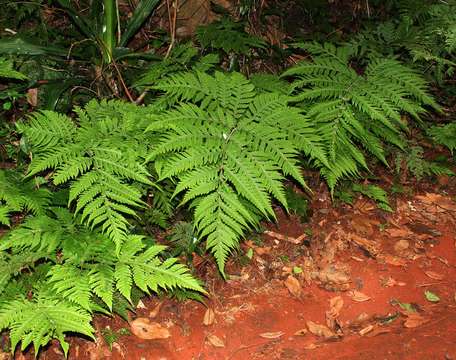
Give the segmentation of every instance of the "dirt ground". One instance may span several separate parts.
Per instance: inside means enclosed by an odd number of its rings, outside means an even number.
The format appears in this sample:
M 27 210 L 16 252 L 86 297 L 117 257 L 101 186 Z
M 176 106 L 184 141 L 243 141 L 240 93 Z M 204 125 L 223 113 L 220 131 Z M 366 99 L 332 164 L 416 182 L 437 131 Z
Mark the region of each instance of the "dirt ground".
M 179 302 L 154 298 L 144 299 L 129 323 L 117 318 L 98 317 L 95 322 L 99 337 L 96 343 L 72 338 L 69 359 L 185 360 L 310 359 L 456 359 L 456 245 L 455 241 L 456 205 L 451 189 L 456 189 L 455 180 L 441 179 L 439 183 L 423 187 L 410 195 L 400 195 L 394 200 L 395 210 L 392 214 L 383 212 L 365 198 L 359 198 L 353 206 L 343 205 L 334 207 L 326 191 L 315 194 L 312 217 L 309 223 L 300 223 L 297 217 L 287 217 L 278 209 L 278 225 L 266 225 L 260 237 L 247 240 L 242 246 L 242 253 L 227 264 L 228 281 L 223 281 L 210 261 L 195 259 L 199 275 L 206 281 L 209 296 L 204 304 L 193 301 Z M 62 359 L 63 355 L 56 345 L 41 353 L 41 359 Z M 103 335 L 107 332 L 119 335 L 110 351 Z M 32 356 L 17 354 L 17 360 Z M 144 339 L 157 336 L 162 339 Z

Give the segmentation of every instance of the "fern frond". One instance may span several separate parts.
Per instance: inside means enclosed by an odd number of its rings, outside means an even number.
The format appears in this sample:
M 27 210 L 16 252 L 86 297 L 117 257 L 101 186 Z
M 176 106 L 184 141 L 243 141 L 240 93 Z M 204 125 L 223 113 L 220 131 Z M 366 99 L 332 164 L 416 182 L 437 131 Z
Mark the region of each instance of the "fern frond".
M 35 354 L 52 339 L 58 340 L 66 355 L 67 354 L 69 346 L 65 339 L 65 333 L 79 333 L 94 339 L 94 330 L 90 323 L 92 318 L 89 313 L 74 305 L 61 299 L 44 296 L 40 297 L 32 301 L 25 299 L 16 300 L 8 303 L 0 304 L 0 329 L 10 328 L 11 347 L 14 350 L 19 342 L 21 342 L 21 351 L 25 350 L 29 344 L 33 343 L 35 350 Z
M 2 221 L 5 225 L 9 225 L 9 219 L 8 215 L 14 212 L 20 212 L 27 211 L 33 214 L 43 214 L 50 201 L 51 193 L 44 187 L 38 189 L 38 179 L 26 180 L 22 174 L 12 170 L 0 170 L 0 210 Z
M 79 126 L 75 125 L 68 117 L 48 111 L 35 114 L 29 123 L 23 123 L 18 127 L 31 144 L 34 156 L 29 168 L 29 176 L 48 170 L 53 170 L 51 177 L 55 185 L 70 183 L 70 203 L 76 202 L 76 213 L 82 213 L 82 220 L 93 227 L 98 226 L 116 243 L 117 249 L 125 239 L 129 225 L 128 218 L 136 215 L 135 209 L 143 207 L 142 194 L 137 188 L 137 184 L 152 185 L 151 177 L 144 164 L 145 155 L 149 152 L 150 144 L 146 140 L 143 132 L 146 127 L 145 109 L 121 102 L 100 102 L 92 101 L 83 109 L 79 108 L 75 110 L 79 117 Z
M 312 43 L 300 45 L 312 55 L 312 61 L 303 61 L 285 72 L 282 76 L 292 76 L 296 79 L 292 85 L 296 92 L 291 101 L 300 103 L 307 111 L 307 115 L 316 123 L 317 130 L 324 141 L 323 145 L 329 162 L 325 164 L 321 155 L 318 157 L 322 172 L 332 191 L 340 178 L 348 176 L 356 176 L 362 168 L 367 169 L 364 153 L 365 149 L 385 164 L 387 164 L 382 144 L 389 143 L 403 148 L 402 132 L 407 128 L 400 115 L 407 113 L 418 119 L 425 110 L 424 106 L 440 109 L 436 102 L 427 92 L 427 83 L 417 72 L 393 59 L 383 58 L 372 58 L 362 74 L 357 73 L 349 64 L 357 49 L 349 45 L 338 47 L 331 44 L 322 44 Z
M 0 78 L 5 78 L 22 80 L 27 79 L 27 76 L 18 71 L 15 70 L 13 62 L 9 60 L 4 58 L 0 58 Z
M 452 154 L 456 148 L 456 122 L 452 122 L 443 126 L 434 126 L 429 129 L 428 133 L 435 142 L 448 148 Z
M 158 143 L 148 158 L 155 160 L 156 170 L 161 179 L 177 179 L 174 196 L 184 193 L 181 204 L 189 203 L 194 210 L 194 222 L 199 235 L 207 238 L 207 248 L 213 252 L 221 273 L 228 254 L 238 245 L 239 239 L 247 229 L 257 226 L 260 217 L 275 218 L 271 201 L 277 199 L 286 209 L 287 205 L 282 182 L 287 175 L 306 186 L 298 162 L 298 155 L 302 150 L 312 159 L 327 164 L 326 155 L 320 144 L 320 137 L 300 110 L 287 105 L 289 98 L 276 92 L 258 92 L 251 83 L 239 73 L 225 74 L 218 72 L 213 76 L 199 73 L 174 75 L 158 83 L 155 88 L 165 92 L 165 96 L 180 102 L 166 112 L 150 115 L 151 121 L 147 132 L 159 137 Z

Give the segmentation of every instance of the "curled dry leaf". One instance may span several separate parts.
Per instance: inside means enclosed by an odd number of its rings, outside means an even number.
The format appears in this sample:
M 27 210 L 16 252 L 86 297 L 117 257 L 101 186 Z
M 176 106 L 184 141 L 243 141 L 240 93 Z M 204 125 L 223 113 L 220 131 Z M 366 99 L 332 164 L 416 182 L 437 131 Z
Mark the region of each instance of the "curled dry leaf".
M 214 311 L 210 308 L 208 308 L 204 314 L 203 323 L 205 326 L 209 326 L 213 324 L 215 320 L 215 315 Z
M 268 332 L 260 334 L 259 336 L 263 338 L 270 339 L 275 339 L 280 337 L 284 335 L 285 333 L 281 331 L 277 331 L 279 332 Z
M 337 296 L 330 299 L 330 306 L 329 315 L 334 318 L 337 318 L 339 315 L 342 308 L 344 304 L 343 298 L 341 296 Z
M 327 326 L 315 323 L 311 321 L 307 321 L 306 324 L 309 331 L 310 332 L 315 335 L 320 337 L 329 338 L 334 337 L 335 335 Z
M 360 302 L 364 302 L 370 300 L 371 298 L 365 294 L 361 292 L 354 290 L 352 291 L 350 291 L 349 294 L 353 301 Z
M 294 296 L 299 298 L 301 296 L 302 292 L 302 288 L 300 283 L 293 275 L 289 275 L 285 281 L 284 283 L 290 293 Z
M 171 335 L 168 329 L 164 327 L 158 323 L 154 322 L 150 322 L 149 318 L 137 318 L 130 323 L 131 330 L 134 335 L 142 339 L 149 339 L 147 340 L 156 339 L 165 339 L 170 337 Z
M 444 278 L 444 276 L 443 275 L 433 271 L 425 271 L 425 274 L 430 278 L 436 280 L 443 280 Z
M 404 326 L 407 328 L 415 328 L 427 322 L 428 320 L 419 314 L 417 313 L 407 313 L 407 318 L 405 322 L 404 321 Z
M 163 302 L 161 300 L 154 308 L 153 310 L 149 312 L 149 318 L 150 318 L 154 319 L 153 318 L 157 317 L 158 314 L 162 306 Z
M 215 347 L 221 348 L 225 347 L 225 344 L 223 340 L 222 340 L 217 336 L 213 334 L 211 334 L 207 336 L 207 339 L 210 344 Z

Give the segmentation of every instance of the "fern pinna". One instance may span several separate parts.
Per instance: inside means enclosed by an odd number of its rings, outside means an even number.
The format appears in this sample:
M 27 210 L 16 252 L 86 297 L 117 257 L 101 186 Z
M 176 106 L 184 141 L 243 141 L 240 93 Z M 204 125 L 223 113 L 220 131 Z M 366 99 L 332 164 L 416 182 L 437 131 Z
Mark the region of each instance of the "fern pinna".
M 18 127 L 32 147 L 32 160 L 29 167 L 29 177 L 47 170 L 52 170 L 50 177 L 55 185 L 70 183 L 69 204 L 75 203 L 75 211 L 82 214 L 82 220 L 92 227 L 98 226 L 119 246 L 127 237 L 129 224 L 127 218 L 136 216 L 135 209 L 144 206 L 140 185 L 153 186 L 143 160 L 150 149 L 142 130 L 146 127 L 145 118 L 145 109 L 119 101 L 101 102 L 92 101 L 83 109 L 76 109 L 77 124 L 67 116 L 48 111 L 33 114 L 31 121 L 22 123 Z
M 40 214 L 44 212 L 49 202 L 51 194 L 46 188 L 39 188 L 40 179 L 26 179 L 23 175 L 11 170 L 0 170 L 0 224 L 10 226 L 10 215 L 14 213 L 20 213 L 29 212 L 33 214 Z
M 22 224 L 7 234 L 0 243 L 0 331 L 5 328 L 9 329 L 13 352 L 20 341 L 22 351 L 32 342 L 37 355 L 40 348 L 53 339 L 57 339 L 66 353 L 69 349 L 64 337 L 67 332 L 83 334 L 93 338 L 94 330 L 90 323 L 94 312 L 110 313 L 115 310 L 114 302 L 119 296 L 131 301 L 131 289 L 135 286 L 147 293 L 181 288 L 193 291 L 204 292 L 199 282 L 192 277 L 185 266 L 177 262 L 175 258 L 161 259 L 160 255 L 165 246 L 149 245 L 142 236 L 129 235 L 117 251 L 110 238 L 101 232 L 91 230 L 80 223 L 80 219 L 64 208 L 53 207 L 49 213 L 29 218 Z
M 331 44 L 306 43 L 300 46 L 312 55 L 312 61 L 304 61 L 286 71 L 282 76 L 295 78 L 293 85 L 295 92 L 294 101 L 304 107 L 321 135 L 330 166 L 322 165 L 321 173 L 326 179 L 330 188 L 334 189 L 337 182 L 341 177 L 358 175 L 360 168 L 367 169 L 363 148 L 386 164 L 383 141 L 402 148 L 404 144 L 402 134 L 407 124 L 401 119 L 401 114 L 406 113 L 416 119 L 424 112 L 423 105 L 439 109 L 433 98 L 426 93 L 427 85 L 425 81 L 417 72 L 393 59 L 385 58 L 373 58 L 367 67 L 357 72 L 350 63 L 355 54 L 355 48 L 348 46 L 337 47 Z
M 173 178 L 177 180 L 174 196 L 183 193 L 182 204 L 189 204 L 193 208 L 195 225 L 201 236 L 207 237 L 207 248 L 213 251 L 221 273 L 229 252 L 237 246 L 240 238 L 246 229 L 257 226 L 261 217 L 274 218 L 274 212 L 270 201 L 274 198 L 287 207 L 282 181 L 288 175 L 305 187 L 297 157 L 301 151 L 324 163 L 324 153 L 318 145 L 319 138 L 308 119 L 299 109 L 287 106 L 287 96 L 276 93 L 258 93 L 253 85 L 239 73 L 225 74 L 217 72 L 214 76 L 202 73 L 186 73 L 173 75 L 159 83 L 155 88 L 164 92 L 171 106 L 169 111 L 151 115 L 152 123 L 147 127 L 148 132 L 160 137 L 149 158 L 155 161 L 156 168 L 161 179 Z

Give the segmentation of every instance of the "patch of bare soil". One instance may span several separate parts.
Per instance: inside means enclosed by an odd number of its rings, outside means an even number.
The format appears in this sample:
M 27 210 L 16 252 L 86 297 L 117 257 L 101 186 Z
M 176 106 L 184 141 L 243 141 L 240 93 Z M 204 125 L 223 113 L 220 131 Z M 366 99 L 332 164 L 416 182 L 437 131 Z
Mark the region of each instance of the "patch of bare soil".
M 454 186 L 451 181 L 442 188 L 435 186 L 410 197 L 396 199 L 396 212 L 389 214 L 377 210 L 373 203 L 360 198 L 353 206 L 333 207 L 327 193 L 321 192 L 313 203 L 314 215 L 309 224 L 302 224 L 295 218 L 289 218 L 278 210 L 278 226 L 270 225 L 260 239 L 249 239 L 242 246 L 242 253 L 248 255 L 231 260 L 227 267 L 230 277 L 226 282 L 219 278 L 211 262 L 202 262 L 198 269 L 205 279 L 210 296 L 205 305 L 191 301 L 180 303 L 169 300 L 145 299 L 129 323 L 116 318 L 97 317 L 96 326 L 100 335 L 108 328 L 114 333 L 128 327 L 131 335 L 120 336 L 110 351 L 101 335 L 95 343 L 76 339 L 72 340 L 69 359 L 188 360 L 289 359 L 456 359 L 456 253 L 455 240 L 456 204 L 446 191 Z M 41 354 L 41 359 L 59 359 L 64 357 L 55 345 Z

